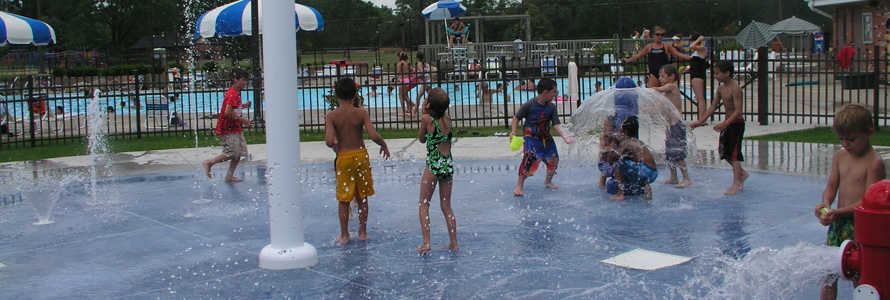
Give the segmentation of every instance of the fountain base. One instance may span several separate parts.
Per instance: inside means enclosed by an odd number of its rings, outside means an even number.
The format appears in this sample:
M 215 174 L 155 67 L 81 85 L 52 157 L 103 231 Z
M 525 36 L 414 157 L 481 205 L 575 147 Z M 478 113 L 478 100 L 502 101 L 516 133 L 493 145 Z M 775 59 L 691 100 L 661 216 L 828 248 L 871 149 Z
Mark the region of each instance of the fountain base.
M 43 225 L 52 224 L 55 222 L 52 220 L 49 220 L 45 221 L 40 221 L 32 223 L 34 225 Z
M 274 248 L 271 244 L 264 247 L 261 251 L 259 257 L 259 267 L 264 269 L 273 270 L 282 270 L 312 267 L 318 263 L 318 253 L 314 246 L 308 243 L 303 243 L 303 246 L 289 249 L 282 249 Z

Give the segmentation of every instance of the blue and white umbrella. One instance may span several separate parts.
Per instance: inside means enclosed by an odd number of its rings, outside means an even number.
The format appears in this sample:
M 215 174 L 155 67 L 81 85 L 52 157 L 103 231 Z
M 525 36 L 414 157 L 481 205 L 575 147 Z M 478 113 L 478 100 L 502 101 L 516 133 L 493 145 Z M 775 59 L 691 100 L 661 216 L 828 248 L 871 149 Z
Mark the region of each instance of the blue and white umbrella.
M 41 46 L 57 42 L 53 28 L 41 21 L 5 12 L 0 11 L 0 46 L 4 46 L 8 44 L 31 44 Z
M 422 10 L 423 17 L 429 20 L 447 20 L 463 14 L 467 12 L 467 9 L 460 2 L 452 0 L 443 0 L 432 4 Z
M 251 0 L 241 0 L 218 7 L 203 14 L 196 23 L 195 38 L 203 37 L 208 38 L 216 36 L 225 37 L 229 37 L 252 34 L 251 13 L 252 11 L 250 3 Z M 294 4 L 295 8 L 296 22 L 295 26 L 296 30 L 311 31 L 321 31 L 325 27 L 321 14 L 313 8 L 299 4 Z M 262 12 L 260 9 L 259 14 L 260 20 L 262 20 Z M 262 33 L 262 27 L 260 27 L 260 33 Z

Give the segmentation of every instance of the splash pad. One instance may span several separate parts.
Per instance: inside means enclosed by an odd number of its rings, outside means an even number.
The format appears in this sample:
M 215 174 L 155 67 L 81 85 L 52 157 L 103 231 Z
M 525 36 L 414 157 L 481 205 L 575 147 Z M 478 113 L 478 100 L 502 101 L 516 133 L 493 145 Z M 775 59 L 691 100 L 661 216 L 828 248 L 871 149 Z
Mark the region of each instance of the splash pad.
M 54 225 L 33 226 L 34 215 L 27 203 L 0 206 L 0 262 L 5 263 L 0 279 L 11 284 L 4 295 L 13 298 L 56 298 L 78 293 L 100 298 L 198 298 L 217 294 L 220 298 L 278 297 L 309 298 L 449 298 L 482 299 L 496 298 L 691 299 L 715 296 L 745 298 L 761 295 L 790 299 L 811 299 L 818 295 L 818 283 L 809 280 L 817 271 L 791 276 L 766 276 L 787 269 L 807 269 L 791 258 L 801 256 L 808 266 L 816 264 L 826 228 L 813 221 L 811 199 L 819 199 L 825 179 L 767 173 L 751 173 L 751 188 L 743 192 L 744 198 L 724 196 L 715 186 L 732 178 L 726 169 L 698 168 L 691 171 L 697 183 L 683 190 L 657 185 L 654 200 L 611 201 L 591 181 L 596 169 L 565 160 L 555 181 L 562 189 L 544 189 L 540 177 L 527 180 L 525 197 L 512 197 L 517 160 L 458 161 L 453 202 L 458 218 L 460 253 L 440 250 L 447 241 L 442 214 L 431 214 L 433 251 L 423 256 L 414 251 L 420 240 L 415 212 L 422 161 L 373 161 L 376 194 L 370 201 L 369 243 L 354 240 L 344 247 L 332 241 L 338 232 L 331 163 L 301 164 L 299 182 L 303 185 L 305 240 L 318 247 L 319 264 L 309 269 L 274 271 L 258 269 L 257 251 L 269 241 L 266 166 L 241 166 L 236 175 L 247 180 L 241 184 L 212 186 L 208 194 L 213 202 L 196 205 L 193 183 L 201 174 L 188 171 L 100 179 L 99 185 L 111 191 L 101 194 L 97 205 L 86 188 L 74 188 L 62 194 L 53 213 Z M 694 258 L 686 263 L 653 271 L 626 269 L 599 262 L 638 248 Z M 841 300 L 852 291 L 848 284 L 840 283 Z M 784 283 L 796 287 L 787 291 L 777 288 Z M 755 281 L 743 274 L 755 274 Z M 811 252 L 817 257 L 802 257 Z

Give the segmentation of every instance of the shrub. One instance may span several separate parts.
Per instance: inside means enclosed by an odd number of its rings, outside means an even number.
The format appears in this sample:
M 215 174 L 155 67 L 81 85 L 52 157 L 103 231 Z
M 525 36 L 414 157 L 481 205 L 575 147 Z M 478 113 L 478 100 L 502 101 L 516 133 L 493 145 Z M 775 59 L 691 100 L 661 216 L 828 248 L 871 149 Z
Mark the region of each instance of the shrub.
M 211 62 L 204 63 L 201 68 L 204 72 L 214 72 L 218 71 L 219 68 L 216 62 L 211 61 Z

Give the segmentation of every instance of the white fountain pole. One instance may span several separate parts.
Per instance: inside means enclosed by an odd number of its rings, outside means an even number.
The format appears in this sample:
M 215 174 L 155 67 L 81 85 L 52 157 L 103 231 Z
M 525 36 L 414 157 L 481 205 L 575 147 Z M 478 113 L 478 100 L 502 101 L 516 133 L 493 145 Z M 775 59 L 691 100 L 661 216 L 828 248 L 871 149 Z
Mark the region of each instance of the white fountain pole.
M 296 35 L 294 28 L 295 20 L 294 1 L 268 0 L 261 2 L 263 37 L 264 74 L 266 97 L 266 127 L 268 167 L 268 189 L 271 243 L 263 248 L 259 256 L 259 268 L 278 270 L 311 267 L 318 263 L 318 254 L 313 246 L 304 242 L 302 200 L 299 165 L 300 156 L 298 103 L 299 97 L 297 86 Z

